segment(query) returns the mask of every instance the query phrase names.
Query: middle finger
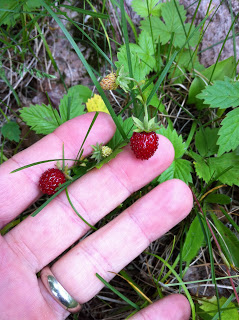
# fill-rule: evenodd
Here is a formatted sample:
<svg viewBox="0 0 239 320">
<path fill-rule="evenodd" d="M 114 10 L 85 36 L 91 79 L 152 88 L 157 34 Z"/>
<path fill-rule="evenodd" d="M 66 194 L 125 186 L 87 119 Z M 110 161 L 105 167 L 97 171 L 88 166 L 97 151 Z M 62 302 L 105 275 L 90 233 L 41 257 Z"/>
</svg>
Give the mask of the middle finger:
<svg viewBox="0 0 239 320">
<path fill-rule="evenodd" d="M 78 211 L 89 223 L 93 225 L 127 198 L 132 193 L 141 188 L 169 167 L 174 157 L 174 150 L 169 140 L 162 136 L 159 136 L 159 147 L 154 156 L 147 161 L 137 160 L 128 146 L 114 159 L 100 169 L 95 169 L 88 173 L 71 185 L 68 189 L 71 200 Z M 86 233 L 89 228 L 73 211 L 66 197 L 65 193 L 61 193 L 35 217 L 29 217 L 22 222 L 16 227 L 6 234 L 5 238 L 9 245 L 28 262 L 34 271 L 37 272 L 54 259 Z"/>
</svg>

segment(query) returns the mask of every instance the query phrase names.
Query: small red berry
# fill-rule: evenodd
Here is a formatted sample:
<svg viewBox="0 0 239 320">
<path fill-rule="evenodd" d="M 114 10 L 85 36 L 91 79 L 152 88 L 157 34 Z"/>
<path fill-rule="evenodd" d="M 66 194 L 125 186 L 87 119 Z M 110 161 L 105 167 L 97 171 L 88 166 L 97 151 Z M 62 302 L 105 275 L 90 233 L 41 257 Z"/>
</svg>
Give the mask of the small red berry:
<svg viewBox="0 0 239 320">
<path fill-rule="evenodd" d="M 39 187 L 42 192 L 49 195 L 54 195 L 52 194 L 56 193 L 56 189 L 59 185 L 64 183 L 65 181 L 66 183 L 66 179 L 63 173 L 59 169 L 53 168 L 51 168 L 47 170 L 41 175 L 39 182 Z"/>
<path fill-rule="evenodd" d="M 147 160 L 154 155 L 158 147 L 158 137 L 156 133 L 154 132 L 148 132 L 142 131 L 144 132 L 134 132 L 130 140 L 131 142 L 130 144 L 133 151 L 136 157 L 137 158 L 143 160 Z"/>
</svg>

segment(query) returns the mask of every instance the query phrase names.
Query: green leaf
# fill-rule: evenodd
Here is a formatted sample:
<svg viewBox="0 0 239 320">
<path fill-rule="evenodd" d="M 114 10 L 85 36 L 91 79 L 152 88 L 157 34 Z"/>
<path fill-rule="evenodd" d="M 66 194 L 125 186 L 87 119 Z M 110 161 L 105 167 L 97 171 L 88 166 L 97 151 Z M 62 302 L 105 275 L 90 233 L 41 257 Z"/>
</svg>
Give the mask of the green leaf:
<svg viewBox="0 0 239 320">
<path fill-rule="evenodd" d="M 198 151 L 202 157 L 207 157 L 216 154 L 218 150 L 218 146 L 216 144 L 218 137 L 218 128 L 214 128 L 212 129 L 208 127 L 205 128 L 205 129 L 202 127 L 200 127 L 195 136 L 195 144 Z"/>
<path fill-rule="evenodd" d="M 195 79 L 194 79 L 189 89 L 188 98 L 188 99 L 187 103 L 192 104 L 196 104 L 197 108 L 200 109 L 208 107 L 208 106 L 203 104 L 203 101 L 196 97 L 205 87 L 206 85 L 204 81 L 208 82 L 211 77 L 213 71 L 214 72 L 211 81 L 219 80 L 223 80 L 225 76 L 230 77 L 228 78 L 233 78 L 235 74 L 235 66 L 234 57 L 228 57 L 230 58 L 224 60 L 217 63 L 215 70 L 214 71 L 215 64 L 204 70 L 201 73 L 204 79 L 203 81 L 198 75 Z"/>
<path fill-rule="evenodd" d="M 212 177 L 209 167 L 205 159 L 204 159 L 198 155 L 198 159 L 194 162 L 195 171 L 199 178 L 202 178 L 205 182 L 209 182 L 209 181 Z"/>
<path fill-rule="evenodd" d="M 87 87 L 81 85 L 77 85 L 72 87 L 71 87 L 66 95 L 64 95 L 60 102 L 59 109 L 62 120 L 62 122 L 65 122 L 78 116 L 84 114 L 84 112 L 85 106 L 81 103 L 84 103 L 91 97 L 92 91 Z"/>
<path fill-rule="evenodd" d="M 201 178 L 206 182 L 209 182 L 210 179 L 218 177 L 217 179 L 223 183 L 231 186 L 234 184 L 239 186 L 239 174 L 238 176 L 239 168 L 239 156 L 234 152 L 226 153 L 219 157 L 212 157 L 205 159 L 198 155 L 194 153 L 194 158 L 195 160 L 194 164 L 197 175 Z"/>
<path fill-rule="evenodd" d="M 228 196 L 224 194 L 210 194 L 205 198 L 205 202 L 210 203 L 214 203 L 223 205 L 230 204 L 231 202 L 231 198 Z"/>
<path fill-rule="evenodd" d="M 164 136 L 170 140 L 173 145 L 175 152 L 175 158 L 179 158 L 182 157 L 186 149 L 186 147 L 185 142 L 184 144 L 181 134 L 179 137 L 175 129 L 172 131 L 168 125 L 167 129 L 166 129 L 163 127 L 162 127 L 156 131 L 158 133 Z"/>
<path fill-rule="evenodd" d="M 150 24 L 150 19 L 153 33 L 153 37 L 155 41 L 160 40 L 161 44 L 165 44 L 169 42 L 173 33 L 174 33 L 173 44 L 176 47 L 182 47 L 186 41 L 189 36 L 188 33 L 190 29 L 190 34 L 194 33 L 195 28 L 192 24 L 191 31 L 189 23 L 185 23 L 183 28 L 182 22 L 184 23 L 186 19 L 186 11 L 183 6 L 184 5 L 179 5 L 178 1 L 168 1 L 170 2 L 163 3 L 161 8 L 162 16 L 164 21 L 163 23 L 159 17 L 154 17 L 148 18 L 142 21 L 141 22 L 141 29 L 150 32 L 151 29 Z M 195 33 L 195 34 L 189 42 L 189 46 L 194 46 L 197 44 L 199 37 L 199 31 Z M 175 3 L 178 7 L 176 9 Z"/>
<path fill-rule="evenodd" d="M 184 75 L 186 71 L 192 72 L 192 69 L 194 69 L 201 72 L 205 69 L 204 66 L 199 63 L 198 56 L 195 55 L 193 50 L 184 49 L 176 58 L 175 60 L 176 64 L 172 65 L 169 72 L 169 78 L 174 80 L 172 82 L 181 83 L 184 81 L 185 77 L 185 75 Z"/>
<path fill-rule="evenodd" d="M 19 126 L 16 122 L 12 121 L 11 121 L 4 124 L 1 129 L 1 132 L 3 136 L 11 141 L 19 142 L 20 138 L 21 131 L 20 130 Z"/>
<path fill-rule="evenodd" d="M 17 23 L 16 22 L 20 17 L 20 12 L 24 11 L 28 11 L 28 8 L 32 10 L 41 6 L 41 4 L 39 0 L 28 0 L 24 1 L 25 3 L 22 9 L 22 5 L 20 1 L 12 0 L 1 0 L 0 17 L 0 25 L 5 24 L 9 26 L 13 26 Z M 9 12 L 9 11 L 13 11 L 14 12 Z"/>
<path fill-rule="evenodd" d="M 48 105 L 43 104 L 41 105 L 30 105 L 30 107 L 24 107 L 20 112 L 21 117 L 26 123 L 29 126 L 37 133 L 46 135 L 52 132 L 63 123 L 56 109 L 53 109 L 52 107 Z"/>
<path fill-rule="evenodd" d="M 213 85 L 208 86 L 199 94 L 196 97 L 200 99 L 204 99 L 204 104 L 209 104 L 211 108 L 216 108 L 225 109 L 231 107 L 237 107 L 239 104 L 239 83 L 238 81 L 234 81 L 231 79 L 227 77 L 225 77 L 224 81 L 219 80 L 215 81 Z"/>
<path fill-rule="evenodd" d="M 219 137 L 217 143 L 219 146 L 218 156 L 222 155 L 224 152 L 228 152 L 229 151 L 234 150 L 238 147 L 239 143 L 239 108 L 237 108 L 227 113 L 227 114 L 225 118 L 221 123 L 221 127 L 218 133 Z M 239 94 L 238 92 L 238 96 L 239 98 Z M 239 86 L 238 89 L 239 91 Z"/>
<path fill-rule="evenodd" d="M 155 65 L 155 58 L 153 57 L 154 51 L 153 42 L 152 44 L 152 39 L 146 31 L 142 31 L 139 37 L 139 45 L 131 43 L 129 45 L 131 56 L 132 69 L 135 80 L 139 81 L 144 80 L 147 75 L 152 71 Z M 123 65 L 124 67 L 124 73 L 129 74 L 127 54 L 125 45 L 122 45 L 117 55 L 118 61 L 114 62 L 118 69 Z"/>
<path fill-rule="evenodd" d="M 124 131 L 127 135 L 128 137 L 132 137 L 131 136 L 135 127 L 133 121 L 134 120 L 130 117 L 123 121 L 122 117 L 120 116 L 118 116 L 118 120 L 122 127 Z M 107 145 L 114 150 L 116 146 L 117 148 L 119 144 L 122 143 L 123 139 L 117 128 L 116 131 L 113 137 L 109 142 Z"/>
<path fill-rule="evenodd" d="M 187 267 L 196 256 L 199 250 L 203 245 L 204 241 L 204 236 L 200 222 L 197 216 L 196 216 L 191 224 L 186 236 L 182 251 L 182 260 L 187 263 Z"/>
<path fill-rule="evenodd" d="M 200 317 L 204 320 L 211 320 L 217 312 L 217 299 L 215 296 L 209 299 L 205 298 L 199 300 L 200 306 L 201 304 L 200 309 L 204 311 L 206 313 L 200 313 Z M 221 320 L 239 320 L 239 317 L 237 309 L 234 303 L 230 302 L 227 307 L 226 309 L 221 309 Z M 224 306 L 223 305 L 227 300 L 225 297 L 221 297 L 219 301 L 220 307 Z"/>
<path fill-rule="evenodd" d="M 210 214 L 213 220 L 215 226 L 217 230 L 215 233 L 221 248 L 225 256 L 230 263 L 237 267 L 239 267 L 239 249 L 238 251 L 239 245 L 239 241 L 235 234 L 220 221 L 213 213 Z"/>
<path fill-rule="evenodd" d="M 176 178 L 177 179 L 179 179 L 185 182 L 186 183 L 192 183 L 192 178 L 191 174 L 192 170 L 191 164 L 188 160 L 180 159 L 175 159 L 172 163 L 170 167 L 163 172 L 160 176 L 158 180 L 161 183 L 168 180 Z"/>
<path fill-rule="evenodd" d="M 152 107 L 158 108 L 160 105 L 160 101 L 156 93 L 155 93 L 149 102 L 149 105 L 154 106 Z M 154 85 L 152 82 L 143 92 L 143 94 L 145 101 L 147 100 L 151 92 L 154 87 Z"/>
<path fill-rule="evenodd" d="M 239 174 L 238 176 L 239 168 L 239 156 L 237 155 L 233 152 L 229 153 L 226 153 L 219 157 L 209 158 L 208 159 L 208 164 L 210 169 L 211 175 L 215 177 L 219 175 L 218 180 L 225 184 L 232 186 L 234 184 L 239 186 Z M 227 171 L 222 175 L 220 174 L 225 171 Z M 229 169 L 228 171 L 225 170 Z"/>
<path fill-rule="evenodd" d="M 146 17 L 149 15 L 154 15 L 158 16 L 160 12 L 160 9 L 162 5 L 161 3 L 158 4 L 159 1 L 157 0 L 133 0 L 131 5 L 133 9 L 136 13 L 142 17 Z M 148 6 L 147 4 L 148 1 Z"/>
</svg>

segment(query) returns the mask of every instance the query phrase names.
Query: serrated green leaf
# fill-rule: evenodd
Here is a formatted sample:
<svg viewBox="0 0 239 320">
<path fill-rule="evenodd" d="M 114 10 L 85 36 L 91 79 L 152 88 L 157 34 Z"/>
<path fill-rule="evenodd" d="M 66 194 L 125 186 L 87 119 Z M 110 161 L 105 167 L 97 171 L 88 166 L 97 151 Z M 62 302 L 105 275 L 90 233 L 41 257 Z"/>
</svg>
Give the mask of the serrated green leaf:
<svg viewBox="0 0 239 320">
<path fill-rule="evenodd" d="M 162 127 L 156 131 L 158 133 L 166 137 L 170 140 L 173 145 L 175 152 L 175 158 L 179 158 L 183 156 L 186 147 L 181 135 L 179 137 L 175 129 L 172 131 L 168 125 L 167 129 L 166 129 L 163 127 Z"/>
<path fill-rule="evenodd" d="M 186 236 L 182 251 L 182 260 L 187 263 L 187 267 L 196 256 L 199 250 L 203 244 L 204 242 L 204 236 L 200 222 L 197 216 L 196 216 L 191 224 Z"/>
<path fill-rule="evenodd" d="M 166 44 L 171 39 L 172 33 L 174 33 L 173 44 L 176 47 L 182 47 L 186 41 L 185 31 L 187 35 L 190 29 L 190 35 L 196 29 L 192 24 L 191 31 L 190 28 L 191 25 L 189 23 L 185 23 L 183 28 L 182 22 L 184 23 L 186 19 L 186 12 L 183 5 L 179 5 L 178 1 L 168 1 L 170 2 L 163 3 L 161 8 L 162 16 L 164 21 L 163 23 L 159 17 L 155 17 L 147 18 L 141 22 L 141 29 L 150 32 L 151 29 L 150 24 L 151 23 L 153 33 L 153 37 L 155 41 L 160 40 L 161 44 Z M 194 46 L 197 44 L 199 37 L 199 31 L 195 33 L 195 34 L 189 42 L 189 46 Z M 178 7 L 176 9 L 175 3 Z"/>
<path fill-rule="evenodd" d="M 185 182 L 186 183 L 192 183 L 192 178 L 191 174 L 192 170 L 191 164 L 188 160 L 180 159 L 175 159 L 172 163 L 170 167 L 163 172 L 160 176 L 158 180 L 161 183 L 168 180 L 176 178 L 177 179 L 179 179 Z"/>
<path fill-rule="evenodd" d="M 127 134 L 128 138 L 132 136 L 133 131 L 135 128 L 133 121 L 134 120 L 130 117 L 123 121 L 122 117 L 120 116 L 118 116 L 118 120 L 122 127 L 125 133 Z M 114 149 L 123 141 L 123 139 L 121 135 L 118 130 L 117 128 L 116 131 L 113 137 L 109 142 L 107 145 L 111 148 Z"/>
<path fill-rule="evenodd" d="M 211 77 L 213 71 L 214 72 L 211 81 L 219 80 L 223 80 L 225 76 L 230 77 L 228 78 L 233 78 L 235 74 L 235 66 L 234 57 L 228 57 L 230 58 L 224 60 L 217 63 L 215 70 L 214 71 L 215 64 L 206 69 L 201 72 L 202 76 L 207 79 L 207 83 Z M 204 105 L 202 100 L 196 97 L 205 87 L 206 85 L 204 81 L 198 76 L 193 81 L 190 86 L 188 95 L 188 99 L 187 103 L 192 104 L 196 104 L 196 105 L 198 109 L 202 109 L 210 106 Z"/>
<path fill-rule="evenodd" d="M 85 113 L 84 110 L 85 106 L 81 103 L 84 103 L 91 97 L 92 91 L 87 87 L 81 85 L 77 85 L 72 87 L 71 87 L 66 95 L 64 95 L 60 102 L 59 108 L 61 119 L 62 117 L 62 122 L 66 122 L 66 121 L 74 118 Z"/>
<path fill-rule="evenodd" d="M 214 203 L 223 205 L 230 204 L 231 202 L 231 198 L 228 196 L 224 194 L 210 194 L 205 198 L 205 202 L 210 203 Z"/>
<path fill-rule="evenodd" d="M 30 105 L 30 107 L 24 107 L 20 112 L 21 117 L 26 123 L 29 126 L 37 133 L 46 135 L 54 131 L 58 126 L 62 124 L 62 121 L 57 110 L 48 105 L 43 104 L 41 105 Z"/>
<path fill-rule="evenodd" d="M 200 158 L 195 161 L 194 164 L 195 169 L 196 173 L 200 179 L 201 177 L 205 182 L 209 182 L 209 181 L 212 177 L 208 164 L 207 165 L 206 160 L 199 156 Z"/>
<path fill-rule="evenodd" d="M 213 85 L 208 86 L 199 94 L 196 97 L 204 100 L 203 104 L 208 104 L 212 108 L 216 108 L 225 109 L 231 107 L 237 107 L 239 104 L 239 83 L 238 81 L 234 81 L 231 79 L 227 77 L 225 77 L 224 81 L 219 80 L 215 81 Z"/>
<path fill-rule="evenodd" d="M 218 149 L 218 147 L 216 144 L 218 137 L 218 128 L 212 128 L 206 127 L 205 129 L 202 127 L 196 132 L 195 139 L 195 144 L 198 151 L 202 157 L 208 157 L 217 153 Z"/>
<path fill-rule="evenodd" d="M 225 118 L 221 123 L 221 127 L 218 133 L 219 137 L 217 143 L 219 146 L 218 156 L 222 155 L 224 152 L 228 152 L 229 151 L 234 150 L 238 147 L 239 143 L 239 108 L 237 108 L 227 113 L 227 114 Z M 238 96 L 239 98 L 239 94 L 238 92 Z M 239 91 L 239 86 L 238 89 Z"/>
<path fill-rule="evenodd" d="M 149 15 L 156 15 L 158 16 L 160 12 L 161 3 L 158 4 L 159 1 L 157 0 L 137 0 L 133 0 L 131 5 L 133 9 L 136 13 L 142 17 L 146 17 Z M 147 2 L 147 1 L 148 1 L 148 5 Z"/>
<path fill-rule="evenodd" d="M 15 122 L 11 121 L 4 124 L 1 129 L 1 132 L 3 136 L 11 141 L 19 142 L 20 138 L 21 131 L 20 130 L 19 125 Z"/>
<path fill-rule="evenodd" d="M 200 309 L 204 311 L 206 313 L 200 313 L 200 318 L 201 316 L 203 320 L 211 320 L 218 311 L 217 308 L 218 308 L 217 303 L 217 299 L 214 295 L 214 297 L 210 298 L 211 299 L 205 298 L 199 300 L 200 305 Z M 227 308 L 223 310 L 222 308 L 221 312 L 221 320 L 239 320 L 239 317 L 237 309 L 234 303 L 230 302 L 227 307 Z M 227 300 L 224 296 L 219 299 L 219 304 L 221 308 L 223 305 Z"/>
<path fill-rule="evenodd" d="M 236 152 L 229 152 L 231 153 L 226 153 L 219 157 L 208 158 L 208 165 L 210 169 L 211 176 L 215 177 L 219 175 L 218 180 L 225 184 L 232 186 L 234 184 L 239 186 L 239 156 L 234 153 Z M 230 169 L 227 171 L 221 175 L 225 170 Z"/>
<path fill-rule="evenodd" d="M 221 222 L 213 213 L 210 214 L 213 220 L 215 226 L 218 232 L 215 233 L 221 248 L 225 256 L 232 266 L 233 265 L 239 268 L 239 249 L 238 251 L 239 245 L 239 241 L 234 233 Z"/>
<path fill-rule="evenodd" d="M 131 43 L 129 45 L 131 56 L 132 69 L 135 80 L 139 81 L 144 80 L 147 75 L 152 71 L 155 65 L 155 59 L 152 55 L 154 54 L 154 50 L 152 40 L 148 33 L 146 31 L 142 31 L 139 37 L 139 45 Z M 118 69 L 123 65 L 124 67 L 124 73 L 129 74 L 128 64 L 127 60 L 126 45 L 122 45 L 117 55 L 118 61 L 114 62 Z"/>
</svg>

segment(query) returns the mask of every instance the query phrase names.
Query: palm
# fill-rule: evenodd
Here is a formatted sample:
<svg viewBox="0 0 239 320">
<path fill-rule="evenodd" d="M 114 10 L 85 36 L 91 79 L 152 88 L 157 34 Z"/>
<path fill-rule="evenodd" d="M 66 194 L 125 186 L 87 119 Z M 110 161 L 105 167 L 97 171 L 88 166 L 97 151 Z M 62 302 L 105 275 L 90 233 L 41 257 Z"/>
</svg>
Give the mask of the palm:
<svg viewBox="0 0 239 320">
<path fill-rule="evenodd" d="M 180 221 L 188 214 L 192 206 L 192 196 L 187 186 L 179 180 L 171 180 L 157 187 L 126 210 L 115 219 L 82 241 L 52 265 L 53 272 L 58 280 L 73 297 L 82 304 L 88 301 L 102 288 L 102 284 L 95 276 L 96 272 L 108 281 L 113 277 L 108 271 L 118 272 L 148 246 L 150 242 L 158 238 Z M 3 259 L 0 264 L 0 308 L 2 319 L 66 319 L 67 313 L 47 293 L 40 280 L 37 280 L 36 273 L 56 258 L 89 230 L 88 226 L 79 219 L 70 206 L 65 193 L 61 193 L 35 217 L 29 217 L 22 222 L 1 238 L 0 255 Z M 159 136 L 159 149 L 152 158 L 146 161 L 137 160 L 128 147 L 114 159 L 100 169 L 96 169 L 88 173 L 68 188 L 69 195 L 76 208 L 92 226 L 126 199 L 131 193 L 143 187 L 167 168 L 173 160 L 174 154 L 172 146 L 166 138 Z M 0 226 L 12 220 L 32 203 L 41 195 L 38 186 L 39 177 L 46 168 L 53 167 L 50 162 L 12 174 L 8 173 L 21 166 L 34 162 L 43 160 L 61 158 L 62 142 L 65 147 L 65 158 L 74 159 L 93 118 L 93 114 L 86 114 L 65 124 L 48 136 L 2 165 L 0 169 L 1 180 L 0 185 Z M 136 315 L 134 319 L 143 319 L 143 313 L 149 312 L 147 316 L 155 320 L 159 317 L 164 320 L 189 319 L 189 304 L 183 296 L 173 296 L 160 301 Z M 115 127 L 108 115 L 100 114 L 84 146 L 84 155 L 91 153 L 91 146 L 98 142 L 106 143 L 113 135 Z M 172 302 L 176 305 L 172 310 L 169 306 Z M 168 311 L 166 319 L 165 307 Z M 157 318 L 154 314 L 158 309 Z M 165 313 L 165 318 L 160 317 Z"/>
</svg>

